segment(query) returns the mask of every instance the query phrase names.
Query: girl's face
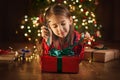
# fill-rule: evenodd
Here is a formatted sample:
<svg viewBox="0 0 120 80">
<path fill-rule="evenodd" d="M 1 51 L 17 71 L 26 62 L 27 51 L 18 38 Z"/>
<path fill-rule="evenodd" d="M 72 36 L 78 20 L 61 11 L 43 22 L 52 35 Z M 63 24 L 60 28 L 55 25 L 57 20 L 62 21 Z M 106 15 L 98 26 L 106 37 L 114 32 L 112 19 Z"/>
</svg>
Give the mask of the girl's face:
<svg viewBox="0 0 120 80">
<path fill-rule="evenodd" d="M 59 37 L 62 38 L 66 37 L 70 30 L 70 25 L 72 25 L 72 18 L 68 18 L 64 16 L 51 16 L 48 21 L 49 21 L 49 25 L 54 34 Z"/>
</svg>

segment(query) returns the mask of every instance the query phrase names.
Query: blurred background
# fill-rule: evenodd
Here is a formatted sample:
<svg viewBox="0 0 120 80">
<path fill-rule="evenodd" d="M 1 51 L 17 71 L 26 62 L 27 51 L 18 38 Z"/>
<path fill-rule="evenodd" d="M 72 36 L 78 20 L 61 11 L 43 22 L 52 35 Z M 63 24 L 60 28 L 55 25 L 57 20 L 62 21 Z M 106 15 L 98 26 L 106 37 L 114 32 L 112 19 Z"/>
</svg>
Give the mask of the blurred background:
<svg viewBox="0 0 120 80">
<path fill-rule="evenodd" d="M 0 44 L 8 43 L 25 42 L 26 42 L 26 40 L 24 36 L 22 34 L 16 35 L 16 30 L 19 29 L 21 24 L 22 18 L 28 11 L 29 7 L 30 9 L 29 2 L 31 0 L 1 0 L 0 3 Z M 98 6 L 97 4 L 96 13 L 99 20 L 99 23 L 103 26 L 101 31 L 102 35 L 102 41 L 111 42 L 120 42 L 120 35 L 119 37 L 120 31 L 119 32 L 120 28 L 120 4 L 119 6 L 120 0 L 98 0 L 99 4 Z"/>
</svg>

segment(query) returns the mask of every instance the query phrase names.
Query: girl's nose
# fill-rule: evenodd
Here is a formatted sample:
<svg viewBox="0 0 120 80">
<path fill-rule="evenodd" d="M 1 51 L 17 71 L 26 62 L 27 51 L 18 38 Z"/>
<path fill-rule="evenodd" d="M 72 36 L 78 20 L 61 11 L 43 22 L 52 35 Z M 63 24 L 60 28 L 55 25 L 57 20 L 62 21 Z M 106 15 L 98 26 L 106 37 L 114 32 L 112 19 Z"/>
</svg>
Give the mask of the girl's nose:
<svg viewBox="0 0 120 80">
<path fill-rule="evenodd" d="M 58 28 L 60 32 L 63 32 L 64 30 L 62 26 L 60 25 L 58 25 Z"/>
</svg>

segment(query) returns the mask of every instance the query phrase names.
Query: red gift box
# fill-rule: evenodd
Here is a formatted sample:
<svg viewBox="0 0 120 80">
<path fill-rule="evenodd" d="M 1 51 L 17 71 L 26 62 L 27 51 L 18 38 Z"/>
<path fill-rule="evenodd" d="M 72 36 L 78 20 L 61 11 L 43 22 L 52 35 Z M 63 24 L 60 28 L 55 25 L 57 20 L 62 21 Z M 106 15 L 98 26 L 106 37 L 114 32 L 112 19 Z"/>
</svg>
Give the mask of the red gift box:
<svg viewBox="0 0 120 80">
<path fill-rule="evenodd" d="M 79 71 L 79 57 L 75 56 L 62 56 L 61 59 L 61 64 L 59 63 L 60 59 L 58 62 L 58 57 L 50 56 L 41 56 L 41 62 L 42 72 L 58 72 L 73 73 L 78 73 Z M 61 67 L 61 71 L 57 69 L 60 69 Z"/>
</svg>

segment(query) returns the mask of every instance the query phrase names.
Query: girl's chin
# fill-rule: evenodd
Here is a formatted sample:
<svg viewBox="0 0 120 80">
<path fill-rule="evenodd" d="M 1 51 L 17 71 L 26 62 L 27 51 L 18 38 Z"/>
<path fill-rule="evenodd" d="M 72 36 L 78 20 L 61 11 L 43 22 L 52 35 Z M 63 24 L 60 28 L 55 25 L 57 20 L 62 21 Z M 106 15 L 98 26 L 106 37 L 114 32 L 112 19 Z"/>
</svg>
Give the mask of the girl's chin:
<svg viewBox="0 0 120 80">
<path fill-rule="evenodd" d="M 62 38 L 65 38 L 67 36 L 65 35 L 62 35 L 58 37 Z"/>
</svg>

